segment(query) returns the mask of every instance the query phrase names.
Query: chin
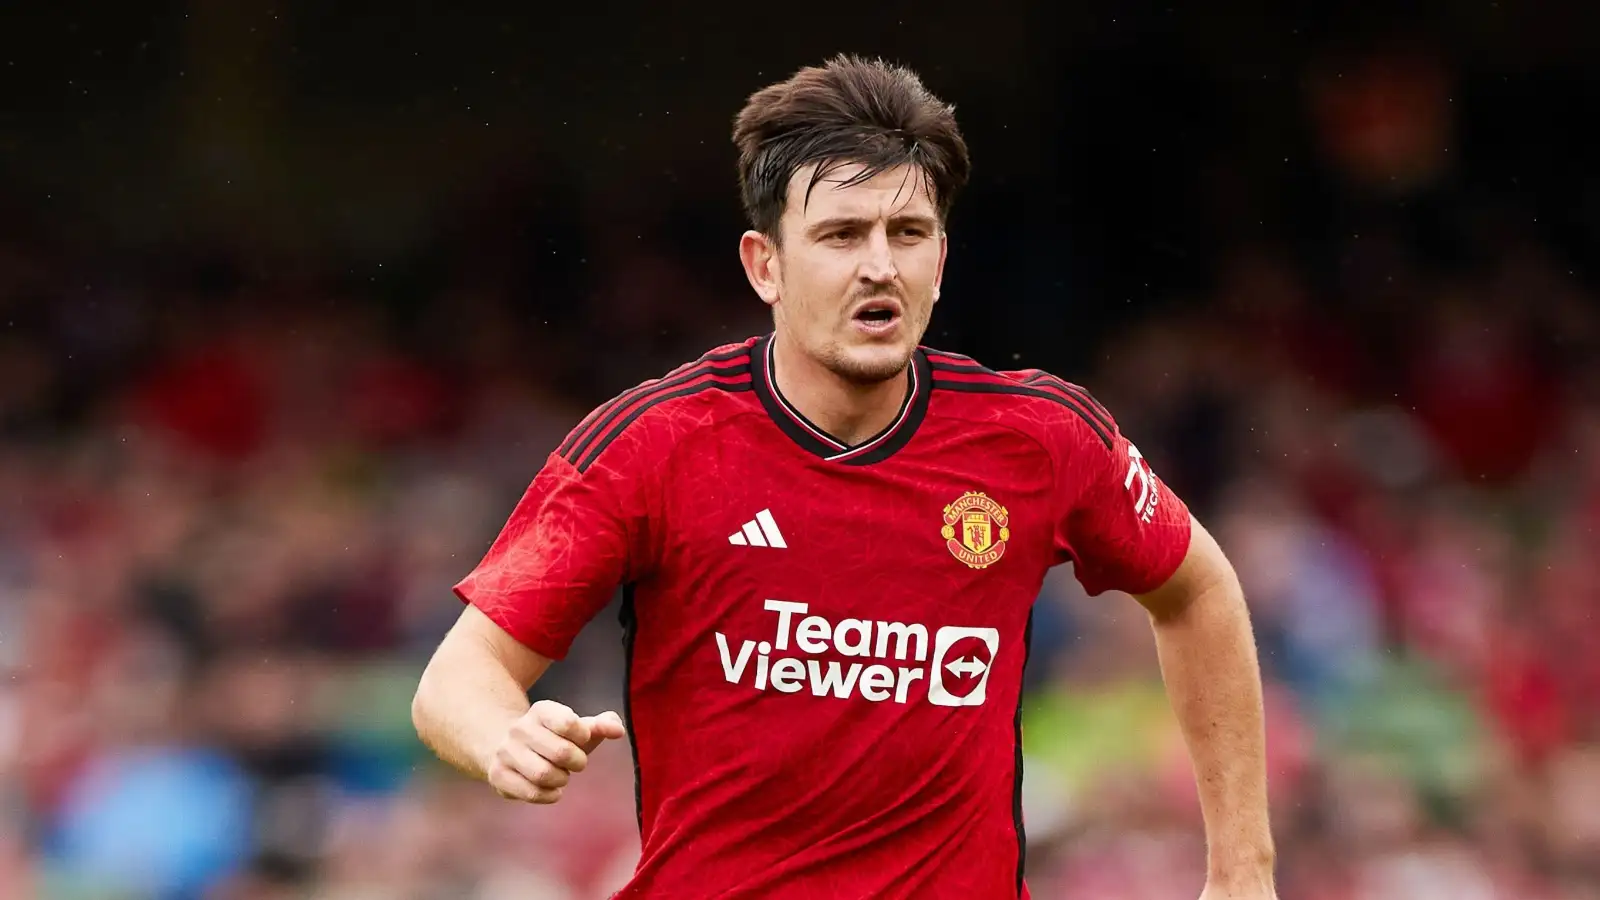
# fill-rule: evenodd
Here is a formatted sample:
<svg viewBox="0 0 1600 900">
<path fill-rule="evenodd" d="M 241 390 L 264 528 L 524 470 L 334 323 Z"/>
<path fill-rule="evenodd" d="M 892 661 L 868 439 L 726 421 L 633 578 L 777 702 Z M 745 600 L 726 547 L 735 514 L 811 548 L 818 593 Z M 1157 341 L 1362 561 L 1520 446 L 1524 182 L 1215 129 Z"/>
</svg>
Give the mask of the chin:
<svg viewBox="0 0 1600 900">
<path fill-rule="evenodd" d="M 909 365 L 914 346 L 888 345 L 872 345 L 841 348 L 842 352 L 836 356 L 829 368 L 842 378 L 857 384 L 867 385 L 879 383 L 898 376 Z"/>
</svg>

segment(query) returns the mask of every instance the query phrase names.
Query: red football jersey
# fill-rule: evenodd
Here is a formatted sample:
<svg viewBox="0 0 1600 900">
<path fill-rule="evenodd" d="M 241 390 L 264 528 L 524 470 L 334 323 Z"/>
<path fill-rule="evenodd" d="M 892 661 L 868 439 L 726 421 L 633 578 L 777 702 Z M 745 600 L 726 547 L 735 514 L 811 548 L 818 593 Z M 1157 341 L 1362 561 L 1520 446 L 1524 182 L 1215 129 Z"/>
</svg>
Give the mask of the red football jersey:
<svg viewBox="0 0 1600 900">
<path fill-rule="evenodd" d="M 805 419 L 773 386 L 770 335 L 725 347 L 594 410 L 550 456 L 481 563 L 456 591 L 531 649 L 556 660 L 622 584 L 628 657 L 626 717 L 634 750 L 643 856 L 623 898 L 1025 898 L 1020 702 L 1031 610 L 1048 568 L 1070 561 L 1088 592 L 1150 590 L 1169 577 L 1185 555 L 1190 535 L 1189 513 L 1087 391 L 1041 372 L 994 372 L 962 356 L 922 348 L 914 355 L 905 402 L 891 425 L 870 440 L 848 447 Z"/>
</svg>

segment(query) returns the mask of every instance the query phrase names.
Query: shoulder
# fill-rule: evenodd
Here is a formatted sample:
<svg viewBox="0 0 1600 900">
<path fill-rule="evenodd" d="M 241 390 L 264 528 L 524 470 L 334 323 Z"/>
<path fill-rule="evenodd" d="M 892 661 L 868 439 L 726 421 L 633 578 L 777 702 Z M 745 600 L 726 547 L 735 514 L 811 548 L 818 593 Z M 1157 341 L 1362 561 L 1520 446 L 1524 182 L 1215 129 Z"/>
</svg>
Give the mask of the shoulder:
<svg viewBox="0 0 1600 900">
<path fill-rule="evenodd" d="M 1086 388 L 1039 369 L 999 370 L 989 368 L 968 356 L 923 347 L 932 375 L 932 388 L 936 397 L 945 396 L 948 405 L 964 416 L 985 419 L 1028 432 L 1047 446 L 1058 447 L 1082 443 L 1110 450 L 1119 434 L 1114 417 Z"/>
<path fill-rule="evenodd" d="M 755 338 L 737 343 L 719 346 L 657 378 L 640 383 L 594 408 L 566 437 L 554 453 L 582 474 L 603 457 L 664 455 L 688 429 L 704 424 L 708 416 L 741 411 L 743 404 L 729 404 L 727 399 L 752 391 L 751 354 Z"/>
</svg>

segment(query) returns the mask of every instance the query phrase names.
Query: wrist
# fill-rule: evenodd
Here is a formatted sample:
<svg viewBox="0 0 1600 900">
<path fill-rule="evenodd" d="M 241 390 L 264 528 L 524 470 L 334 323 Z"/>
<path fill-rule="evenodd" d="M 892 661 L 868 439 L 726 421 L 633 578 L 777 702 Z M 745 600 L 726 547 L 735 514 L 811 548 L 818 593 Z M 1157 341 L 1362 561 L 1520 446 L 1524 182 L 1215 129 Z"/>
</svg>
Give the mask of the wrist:
<svg viewBox="0 0 1600 900">
<path fill-rule="evenodd" d="M 1271 847 L 1252 846 L 1211 853 L 1208 860 L 1207 883 L 1213 888 L 1251 890 L 1273 886 L 1275 862 L 1275 855 Z"/>
</svg>

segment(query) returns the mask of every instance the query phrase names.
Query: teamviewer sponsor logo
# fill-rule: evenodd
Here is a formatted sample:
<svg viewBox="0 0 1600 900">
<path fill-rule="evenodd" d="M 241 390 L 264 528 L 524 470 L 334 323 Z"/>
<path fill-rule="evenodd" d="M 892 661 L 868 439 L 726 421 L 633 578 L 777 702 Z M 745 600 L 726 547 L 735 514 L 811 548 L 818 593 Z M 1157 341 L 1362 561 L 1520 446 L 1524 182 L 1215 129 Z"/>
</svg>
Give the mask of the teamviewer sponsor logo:
<svg viewBox="0 0 1600 900">
<path fill-rule="evenodd" d="M 767 599 L 763 609 L 776 615 L 772 640 L 742 640 L 736 649 L 725 634 L 717 631 L 715 638 L 724 677 L 729 683 L 785 693 L 809 692 L 813 696 L 847 699 L 858 696 L 870 702 L 906 703 L 916 682 L 927 678 L 929 703 L 948 707 L 977 706 L 985 702 L 987 681 L 1000 645 L 997 628 L 939 627 L 930 644 L 928 628 L 922 624 L 848 618 L 835 622 L 821 616 L 808 615 L 809 604 Z M 863 660 L 846 662 L 817 658 L 826 654 Z"/>
<path fill-rule="evenodd" d="M 999 630 L 992 628 L 943 627 L 937 633 L 929 686 L 929 701 L 935 705 L 956 707 L 981 705 L 986 697 L 986 685 L 999 644 Z"/>
</svg>

